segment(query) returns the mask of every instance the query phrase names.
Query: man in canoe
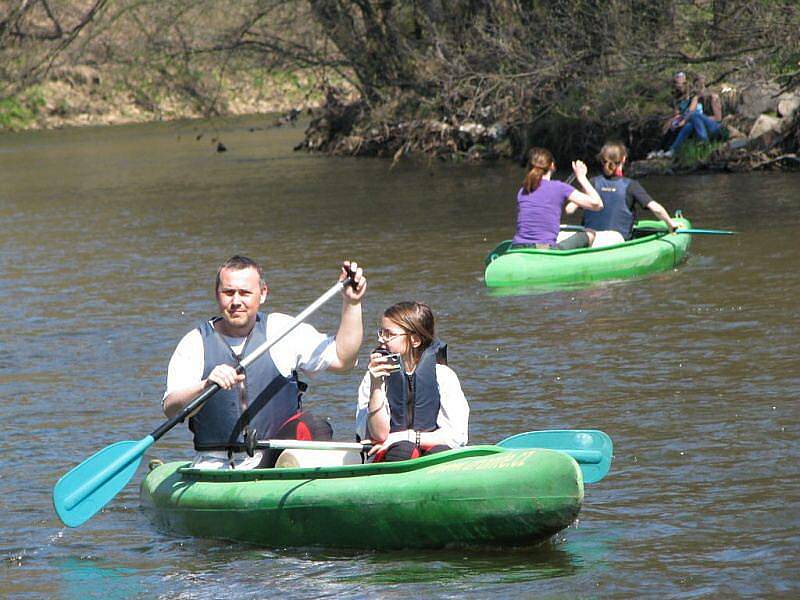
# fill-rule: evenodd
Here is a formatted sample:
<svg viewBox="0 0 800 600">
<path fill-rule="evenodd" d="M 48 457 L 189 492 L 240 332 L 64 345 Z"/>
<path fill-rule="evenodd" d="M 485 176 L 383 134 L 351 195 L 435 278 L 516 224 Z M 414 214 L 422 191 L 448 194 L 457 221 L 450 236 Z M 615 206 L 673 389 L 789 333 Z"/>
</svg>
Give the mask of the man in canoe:
<svg viewBox="0 0 800 600">
<path fill-rule="evenodd" d="M 646 208 L 666 224 L 671 233 L 680 225 L 669 216 L 667 210 L 652 198 L 638 181 L 623 176 L 623 168 L 627 159 L 627 148 L 620 142 L 609 141 L 603 146 L 597 157 L 604 174 L 592 178 L 591 183 L 602 199 L 603 208 L 597 212 L 584 211 L 582 224 L 586 231 L 569 234 L 562 233 L 559 237 L 559 246 L 565 248 L 582 247 L 588 245 L 592 247 L 599 247 L 618 244 L 631 239 L 636 219 L 637 205 Z M 573 214 L 579 207 L 575 202 L 569 202 L 565 207 L 566 214 Z"/>
<path fill-rule="evenodd" d="M 278 453 L 274 451 L 247 453 L 247 441 L 275 438 L 331 439 L 332 432 L 328 422 L 301 411 L 301 395 L 307 386 L 297 378 L 299 370 L 308 375 L 325 370 L 341 372 L 354 368 L 363 335 L 361 302 L 366 290 L 366 277 L 355 262 L 344 261 L 340 275 L 340 281 L 351 275 L 356 287 L 344 286 L 340 325 L 335 337 L 322 334 L 309 324 L 302 324 L 246 368 L 246 375 L 236 373 L 236 365 L 251 352 L 283 330 L 293 320 L 288 315 L 277 313 L 264 314 L 258 310 L 269 294 L 262 267 L 248 257 L 232 256 L 217 271 L 215 293 L 220 313 L 186 334 L 179 343 L 169 362 L 166 390 L 162 402 L 163 411 L 170 419 L 213 382 L 222 388 L 189 419 L 189 426 L 194 435 L 194 446 L 197 453 L 192 466 L 200 468 L 253 468 L 273 465 Z"/>
</svg>

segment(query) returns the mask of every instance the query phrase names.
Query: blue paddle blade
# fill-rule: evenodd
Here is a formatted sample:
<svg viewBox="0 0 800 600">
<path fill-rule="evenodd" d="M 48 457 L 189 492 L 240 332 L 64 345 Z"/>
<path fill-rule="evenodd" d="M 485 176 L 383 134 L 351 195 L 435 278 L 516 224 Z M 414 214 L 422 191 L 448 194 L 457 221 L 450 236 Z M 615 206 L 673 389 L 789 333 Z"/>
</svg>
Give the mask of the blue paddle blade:
<svg viewBox="0 0 800 600">
<path fill-rule="evenodd" d="M 573 457 L 579 465 L 583 474 L 584 483 L 595 483 L 603 479 L 609 471 L 613 456 L 613 444 L 611 438 L 603 432 L 598 430 L 545 430 L 518 434 L 505 439 L 495 445 L 511 449 L 529 449 L 542 448 L 562 451 Z"/>
<path fill-rule="evenodd" d="M 691 228 L 689 229 L 679 229 L 675 230 L 675 233 L 700 234 L 707 235 L 734 235 L 738 232 L 735 231 L 725 230 L 699 229 Z"/>
<path fill-rule="evenodd" d="M 139 441 L 123 441 L 107 446 L 79 464 L 59 479 L 53 490 L 53 502 L 56 513 L 62 522 L 69 527 L 76 527 L 82 524 L 104 507 L 133 477 L 144 453 L 155 441 L 152 436 L 148 436 Z"/>
<path fill-rule="evenodd" d="M 695 228 L 681 228 L 674 230 L 673 234 L 707 235 L 734 235 L 739 232 L 727 230 L 699 229 Z M 669 233 L 666 227 L 661 228 L 647 227 L 637 227 L 636 231 L 640 233 L 651 234 L 649 233 L 662 234 L 667 234 Z"/>
</svg>

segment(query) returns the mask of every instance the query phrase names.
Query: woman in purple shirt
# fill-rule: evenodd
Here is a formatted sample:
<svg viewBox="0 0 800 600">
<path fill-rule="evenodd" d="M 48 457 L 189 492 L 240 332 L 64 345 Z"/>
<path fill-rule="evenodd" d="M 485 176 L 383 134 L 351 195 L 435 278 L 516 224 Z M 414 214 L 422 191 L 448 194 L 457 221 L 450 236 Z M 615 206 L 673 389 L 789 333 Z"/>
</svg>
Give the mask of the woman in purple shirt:
<svg viewBox="0 0 800 600">
<path fill-rule="evenodd" d="M 532 148 L 530 155 L 530 169 L 517 196 L 518 210 L 516 233 L 512 241 L 512 247 L 558 248 L 556 241 L 560 228 L 561 211 L 568 200 L 587 210 L 599 211 L 603 208 L 602 200 L 587 178 L 587 166 L 580 160 L 572 162 L 573 171 L 577 180 L 586 192 L 581 192 L 565 182 L 550 180 L 556 169 L 553 155 L 545 148 Z M 573 239 L 570 247 L 575 247 Z"/>
</svg>

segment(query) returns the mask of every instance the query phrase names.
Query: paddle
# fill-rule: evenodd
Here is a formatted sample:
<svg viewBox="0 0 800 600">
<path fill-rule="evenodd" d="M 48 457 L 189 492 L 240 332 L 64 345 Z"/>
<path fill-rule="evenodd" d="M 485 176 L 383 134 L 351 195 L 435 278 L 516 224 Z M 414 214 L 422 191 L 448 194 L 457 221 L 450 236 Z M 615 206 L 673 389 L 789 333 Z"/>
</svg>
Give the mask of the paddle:
<svg viewBox="0 0 800 600">
<path fill-rule="evenodd" d="M 513 240 L 506 240 L 497 245 L 493 250 L 489 252 L 485 258 L 485 266 L 487 266 L 497 258 L 501 255 L 506 253 L 509 250 Z"/>
<path fill-rule="evenodd" d="M 673 231 L 674 234 L 686 234 L 717 235 L 734 235 L 738 233 L 737 231 L 724 230 L 700 229 L 688 228 L 678 228 Z M 645 227 L 637 227 L 634 231 L 645 233 L 668 233 L 665 229 Z"/>
<path fill-rule="evenodd" d="M 716 235 L 734 235 L 738 233 L 737 231 L 688 228 L 678 228 L 672 233 L 679 234 L 693 234 Z M 634 231 L 645 233 L 662 233 L 667 234 L 668 232 L 665 228 L 645 227 L 636 227 Z M 563 231 L 576 231 L 578 232 L 587 230 L 583 226 L 575 225 L 561 225 L 560 228 Z"/>
<path fill-rule="evenodd" d="M 257 449 L 273 449 L 277 450 L 296 449 L 323 450 L 350 450 L 365 451 L 370 449 L 374 445 L 370 442 L 348 442 L 326 441 L 300 440 L 292 439 L 272 439 L 259 441 L 253 447 Z"/>
<path fill-rule="evenodd" d="M 221 388 L 213 382 L 209 387 L 196 397 L 177 414 L 141 440 L 117 442 L 99 451 L 72 469 L 59 479 L 53 490 L 53 502 L 57 515 L 64 524 L 70 527 L 77 527 L 89 519 L 111 500 L 133 477 L 145 451 L 172 428 L 198 409 Z M 287 327 L 276 336 L 260 345 L 240 363 L 236 370 L 241 373 L 260 356 L 281 340 L 347 285 L 354 285 L 351 277 L 337 283 L 297 316 Z"/>
<path fill-rule="evenodd" d="M 603 479 L 609 470 L 613 456 L 613 444 L 611 438 L 602 431 L 594 430 L 547 430 L 522 433 L 510 437 L 498 442 L 497 446 L 513 449 L 527 449 L 542 448 L 562 451 L 568 454 L 577 461 L 583 474 L 584 483 L 595 483 Z"/>
</svg>

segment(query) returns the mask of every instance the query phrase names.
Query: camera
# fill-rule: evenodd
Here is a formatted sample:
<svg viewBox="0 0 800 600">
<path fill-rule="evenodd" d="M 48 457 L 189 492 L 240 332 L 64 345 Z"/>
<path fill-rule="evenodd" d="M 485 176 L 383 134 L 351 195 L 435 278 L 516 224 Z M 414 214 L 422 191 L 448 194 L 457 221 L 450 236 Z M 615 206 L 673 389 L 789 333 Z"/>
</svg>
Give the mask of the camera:
<svg viewBox="0 0 800 600">
<path fill-rule="evenodd" d="M 392 353 L 385 348 L 379 346 L 373 350 L 373 353 L 378 353 L 387 358 L 386 363 L 392 367 L 398 369 L 400 368 L 400 353 Z"/>
<path fill-rule="evenodd" d="M 390 353 L 385 355 L 387 360 L 387 363 L 391 365 L 399 367 L 400 365 L 400 354 L 398 353 Z"/>
</svg>

